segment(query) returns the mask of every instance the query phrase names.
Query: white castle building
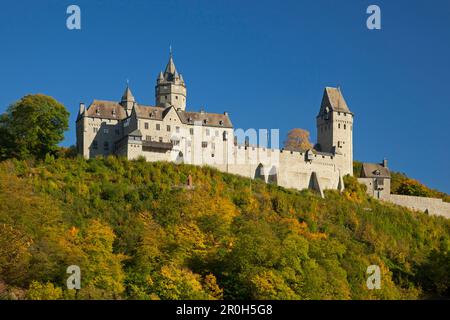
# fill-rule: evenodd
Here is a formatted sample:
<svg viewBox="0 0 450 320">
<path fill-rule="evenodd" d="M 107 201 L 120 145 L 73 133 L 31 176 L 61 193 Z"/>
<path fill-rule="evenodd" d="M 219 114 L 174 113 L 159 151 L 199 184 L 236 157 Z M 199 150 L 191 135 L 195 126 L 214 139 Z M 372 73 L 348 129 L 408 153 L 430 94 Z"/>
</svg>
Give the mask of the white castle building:
<svg viewBox="0 0 450 320">
<path fill-rule="evenodd" d="M 86 158 L 111 155 L 123 156 L 132 159 L 143 157 L 148 161 L 167 161 L 212 166 L 222 171 L 247 177 L 264 179 L 267 183 L 275 183 L 283 187 L 299 189 L 312 188 L 323 194 L 323 189 L 344 189 L 342 177 L 347 174 L 353 175 L 353 116 L 339 88 L 325 88 L 319 111 L 316 119 L 318 140 L 315 148 L 300 152 L 284 150 L 277 147 L 269 148 L 263 140 L 267 140 L 267 133 L 260 135 L 259 143 L 253 146 L 249 143 L 237 144 L 237 137 L 243 133 L 256 138 L 256 131 L 235 130 L 227 112 L 222 113 L 196 112 L 187 110 L 187 88 L 182 75 L 177 71 L 171 54 L 164 72 L 160 72 L 155 89 L 155 106 L 145 105 L 136 101 L 128 85 L 120 101 L 94 100 L 88 108 L 81 102 L 76 123 L 78 152 Z M 271 132 L 271 141 L 278 140 L 277 132 Z"/>
</svg>

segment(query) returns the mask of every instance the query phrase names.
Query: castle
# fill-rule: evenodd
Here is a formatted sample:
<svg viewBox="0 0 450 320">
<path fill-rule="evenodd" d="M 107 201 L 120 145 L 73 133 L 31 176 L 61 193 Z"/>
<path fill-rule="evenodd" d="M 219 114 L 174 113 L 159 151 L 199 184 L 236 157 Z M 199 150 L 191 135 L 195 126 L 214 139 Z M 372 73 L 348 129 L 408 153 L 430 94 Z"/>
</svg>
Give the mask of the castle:
<svg viewBox="0 0 450 320">
<path fill-rule="evenodd" d="M 324 189 L 344 189 L 342 177 L 347 174 L 353 175 L 353 144 L 352 140 L 353 116 L 339 88 L 325 88 L 317 119 L 318 140 L 315 148 L 298 152 L 269 147 L 262 142 L 255 145 L 237 143 L 237 133 L 227 112 L 221 113 L 197 112 L 186 110 L 187 100 L 187 87 L 182 75 L 177 70 L 171 53 L 164 72 L 160 72 L 156 82 L 154 106 L 144 105 L 137 102 L 128 85 L 120 102 L 96 100 L 87 108 L 81 102 L 76 123 L 78 152 L 86 158 L 111 155 L 124 156 L 130 159 L 143 157 L 148 161 L 169 161 L 212 166 L 222 171 L 252 178 L 256 178 L 285 187 L 298 189 L 311 188 L 323 194 Z M 244 135 L 252 135 L 252 131 L 245 131 Z M 279 138 L 271 133 L 272 141 Z"/>
<path fill-rule="evenodd" d="M 286 188 L 303 189 L 309 188 L 319 192 L 323 198 L 325 189 L 344 190 L 343 175 L 353 175 L 353 116 L 339 88 L 325 87 L 316 121 L 317 131 L 317 142 L 312 149 L 300 151 L 291 151 L 273 147 L 274 141 L 278 142 L 277 131 L 270 135 L 271 147 L 267 146 L 268 132 L 260 129 L 259 138 L 255 130 L 244 130 L 234 128 L 228 113 L 210 113 L 203 110 L 197 112 L 186 110 L 187 100 L 187 87 L 182 75 L 177 70 L 171 53 L 165 71 L 159 73 L 155 88 L 155 106 L 139 104 L 134 97 L 128 84 L 120 101 L 94 100 L 87 109 L 84 103 L 80 103 L 76 124 L 77 149 L 79 154 L 89 159 L 98 156 L 116 155 L 131 159 L 144 158 L 148 161 L 168 161 L 211 166 L 221 171 L 251 178 L 260 179 Z M 382 164 L 364 163 L 357 181 L 366 185 L 368 194 L 375 198 L 433 214 L 450 218 L 450 203 L 445 203 L 440 199 L 390 194 L 390 173 L 385 159 Z M 246 143 L 238 143 L 238 137 L 244 138 Z M 250 138 L 258 143 L 250 145 Z"/>
</svg>

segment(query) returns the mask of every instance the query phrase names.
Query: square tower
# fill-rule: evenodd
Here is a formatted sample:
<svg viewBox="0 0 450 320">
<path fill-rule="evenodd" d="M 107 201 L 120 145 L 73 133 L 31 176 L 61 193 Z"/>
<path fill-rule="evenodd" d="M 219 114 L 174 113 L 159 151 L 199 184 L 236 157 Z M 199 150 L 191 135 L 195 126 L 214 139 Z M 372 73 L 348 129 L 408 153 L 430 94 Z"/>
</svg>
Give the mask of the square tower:
<svg viewBox="0 0 450 320">
<path fill-rule="evenodd" d="M 323 96 L 319 113 L 316 118 L 317 124 L 317 132 L 318 142 L 315 148 L 321 151 L 331 153 L 342 159 L 342 162 L 336 159 L 338 164 L 341 168 L 343 175 L 348 174 L 353 175 L 353 142 L 352 138 L 353 124 L 353 113 L 350 111 L 342 94 L 340 88 L 325 87 Z"/>
<path fill-rule="evenodd" d="M 180 109 L 184 111 L 186 108 L 186 100 L 187 92 L 185 83 L 182 75 L 177 72 L 173 59 L 171 52 L 170 57 L 164 73 L 160 72 L 157 80 L 157 84 L 155 90 L 156 106 L 168 106 L 170 105 L 175 107 L 175 109 Z"/>
</svg>

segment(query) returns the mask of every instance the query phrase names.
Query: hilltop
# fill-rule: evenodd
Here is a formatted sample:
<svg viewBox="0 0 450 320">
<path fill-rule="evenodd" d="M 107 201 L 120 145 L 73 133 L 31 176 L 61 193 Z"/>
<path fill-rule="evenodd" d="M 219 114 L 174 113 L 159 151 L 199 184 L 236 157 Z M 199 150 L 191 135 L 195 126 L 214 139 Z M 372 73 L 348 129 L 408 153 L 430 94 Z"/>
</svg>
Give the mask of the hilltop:
<svg viewBox="0 0 450 320">
<path fill-rule="evenodd" d="M 258 181 L 223 173 L 211 168 L 160 162 L 150 163 L 140 160 L 131 161 L 114 157 L 85 160 L 81 158 L 55 158 L 48 156 L 41 162 L 11 160 L 0 162 L 0 294 L 3 298 L 38 299 L 266 299 L 413 299 L 450 295 L 450 221 L 368 198 L 354 178 L 345 177 L 346 189 L 341 195 L 338 191 L 327 191 L 325 200 L 309 190 L 299 191 L 286 189 Z M 82 274 L 82 287 L 76 295 L 64 288 L 67 280 L 66 267 L 79 264 Z M 366 286 L 366 268 L 374 264 L 381 267 L 382 290 L 368 290 Z M 194 186 L 185 185 L 189 174 Z"/>
</svg>

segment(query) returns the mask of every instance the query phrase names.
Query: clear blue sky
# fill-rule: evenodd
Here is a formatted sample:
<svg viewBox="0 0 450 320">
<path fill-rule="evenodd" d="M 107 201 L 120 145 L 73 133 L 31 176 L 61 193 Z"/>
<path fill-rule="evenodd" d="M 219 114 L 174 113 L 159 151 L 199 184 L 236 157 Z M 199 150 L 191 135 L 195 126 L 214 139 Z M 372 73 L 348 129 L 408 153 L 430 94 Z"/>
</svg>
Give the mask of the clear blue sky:
<svg viewBox="0 0 450 320">
<path fill-rule="evenodd" d="M 449 138 L 450 114 L 450 0 L 422 1 L 334 1 L 330 0 L 302 1 L 268 1 L 264 0 L 216 1 L 212 0 L 154 1 L 134 0 L 124 1 L 64 0 L 26 1 L 16 0 L 3 2 L 0 11 L 0 112 L 23 95 L 30 93 L 43 93 L 53 96 L 67 107 L 71 113 L 70 128 L 62 145 L 75 144 L 74 123 L 80 100 L 89 104 L 94 99 L 120 100 L 127 77 L 138 103 L 153 104 L 155 79 L 167 62 L 169 45 L 173 45 L 175 62 L 188 85 L 188 109 L 198 110 L 203 106 L 210 112 L 229 112 L 236 128 L 279 128 L 283 137 L 290 128 L 299 127 L 309 129 L 315 142 L 315 120 L 324 87 L 340 85 L 350 108 L 355 113 L 354 136 L 354 159 L 375 162 L 388 158 L 391 169 L 404 172 L 435 188 L 450 192 Z M 66 8 L 71 4 L 80 5 L 82 13 L 82 31 L 71 31 L 66 28 Z M 366 9 L 371 3 L 381 7 L 382 28 L 379 32 L 366 29 Z"/>
</svg>

